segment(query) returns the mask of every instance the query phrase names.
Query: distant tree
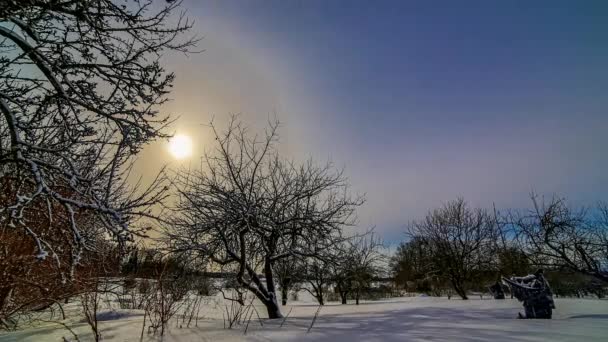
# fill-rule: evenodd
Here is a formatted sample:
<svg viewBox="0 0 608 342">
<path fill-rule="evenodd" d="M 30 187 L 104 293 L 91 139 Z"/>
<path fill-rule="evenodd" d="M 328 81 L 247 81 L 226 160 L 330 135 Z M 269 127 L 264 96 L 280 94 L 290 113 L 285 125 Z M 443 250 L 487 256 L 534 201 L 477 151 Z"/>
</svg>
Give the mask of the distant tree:
<svg viewBox="0 0 608 342">
<path fill-rule="evenodd" d="M 529 257 L 518 248 L 514 246 L 503 248 L 499 247 L 497 251 L 498 261 L 498 269 L 499 273 L 507 277 L 519 275 L 524 275 L 529 274 L 532 270 L 532 266 Z"/>
<path fill-rule="evenodd" d="M 280 308 L 277 302 L 275 265 L 279 260 L 294 257 L 305 258 L 318 256 L 343 240 L 342 231 L 344 227 L 354 224 L 356 208 L 362 203 L 362 199 L 349 194 L 347 182 L 341 171 L 334 171 L 330 164 L 318 167 L 310 161 L 299 165 L 282 159 L 274 149 L 277 138 L 277 123 L 270 124 L 263 139 L 250 136 L 244 127 L 233 117 L 224 133 L 220 133 L 212 126 L 217 146 L 215 153 L 206 156 L 204 168 L 195 171 L 187 170 L 178 173 L 175 181 L 179 194 L 172 225 L 167 229 L 166 236 L 169 245 L 176 251 L 190 251 L 209 258 L 217 264 L 232 268 L 240 285 L 255 295 L 266 307 L 270 318 L 281 317 Z M 264 273 L 264 282 L 257 274 L 258 269 Z"/>
<path fill-rule="evenodd" d="M 360 297 L 362 293 L 370 288 L 372 280 L 379 277 L 382 272 L 381 263 L 385 256 L 381 253 L 382 243 L 374 234 L 368 234 L 366 235 L 349 240 L 350 248 L 346 251 L 350 257 L 346 259 L 348 261 L 343 266 L 350 275 L 350 286 L 354 296 L 356 305 L 359 305 Z"/>
<path fill-rule="evenodd" d="M 516 227 L 512 224 L 510 219 L 503 216 L 494 208 L 494 216 L 498 237 L 496 240 L 496 251 L 497 257 L 496 262 L 496 266 L 499 276 L 504 276 L 508 277 L 525 275 L 532 271 L 532 267 L 528 255 L 523 251 L 519 247 L 515 238 L 517 235 Z"/>
<path fill-rule="evenodd" d="M 419 280 L 424 279 L 438 271 L 434 267 L 430 246 L 427 241 L 421 238 L 414 236 L 411 240 L 400 243 L 394 255 L 391 257 L 390 264 L 391 271 L 396 283 L 404 286 L 410 283 L 414 283 Z"/>
<path fill-rule="evenodd" d="M 605 297 L 608 292 L 608 288 L 604 282 L 594 277 L 582 274 L 581 272 L 576 272 L 569 270 L 549 270 L 545 272 L 547 280 L 550 282 L 552 290 L 557 297 L 576 297 L 581 298 L 589 295 L 593 295 L 600 299 Z"/>
<path fill-rule="evenodd" d="M 334 255 L 330 264 L 328 262 L 327 269 L 331 275 L 330 276 L 332 281 L 335 285 L 335 290 L 341 298 L 341 304 L 347 304 L 348 296 L 353 291 L 353 275 L 352 271 L 353 257 L 349 252 L 349 245 L 347 241 L 338 248 L 334 249 Z"/>
<path fill-rule="evenodd" d="M 275 262 L 273 268 L 276 275 L 277 283 L 279 285 L 281 292 L 281 301 L 283 306 L 287 305 L 288 296 L 290 292 L 298 290 L 305 274 L 305 270 L 300 259 L 295 257 L 290 257 L 288 258 L 280 259 Z"/>
<path fill-rule="evenodd" d="M 408 230 L 411 236 L 422 241 L 427 245 L 432 256 L 433 267 L 437 270 L 439 275 L 449 280 L 455 292 L 463 299 L 468 299 L 467 290 L 476 273 L 490 265 L 494 261 L 493 248 L 496 244 L 497 237 L 494 219 L 484 209 L 471 209 L 463 199 L 458 199 L 430 212 L 424 220 L 413 223 Z"/>
<path fill-rule="evenodd" d="M 535 265 L 550 268 L 567 269 L 594 277 L 604 282 L 608 282 L 608 209 L 601 203 L 596 210 L 600 215 L 592 216 L 587 209 L 573 210 L 569 208 L 563 198 L 553 198 L 547 202 L 539 200 L 537 195 L 532 194 L 533 209 L 525 212 L 510 212 L 506 218 L 515 229 L 517 242 L 520 249 L 525 252 Z"/>
<path fill-rule="evenodd" d="M 330 286 L 333 282 L 332 274 L 329 271 L 330 267 L 334 264 L 334 260 L 326 256 L 323 258 L 308 258 L 305 262 L 304 267 L 305 271 L 304 276 L 306 285 L 301 288 L 311 294 L 317 301 L 321 305 L 325 305 L 327 294 Z"/>
</svg>

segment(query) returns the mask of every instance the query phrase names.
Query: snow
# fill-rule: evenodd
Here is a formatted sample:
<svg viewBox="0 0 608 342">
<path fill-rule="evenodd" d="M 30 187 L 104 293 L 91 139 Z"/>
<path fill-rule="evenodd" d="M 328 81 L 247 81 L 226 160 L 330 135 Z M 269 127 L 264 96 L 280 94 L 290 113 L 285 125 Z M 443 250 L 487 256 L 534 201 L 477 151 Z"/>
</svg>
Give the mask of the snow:
<svg viewBox="0 0 608 342">
<path fill-rule="evenodd" d="M 417 296 L 361 303 L 362 305 L 330 303 L 322 308 L 312 329 L 307 333 L 318 306 L 307 298 L 282 308 L 283 315 L 291 312 L 281 328 L 282 319 L 264 321 L 263 327 L 255 317 L 250 322 L 245 336 L 245 323 L 230 330 L 224 329 L 220 306 L 209 305 L 200 311 L 198 327 L 179 328 L 173 320 L 163 341 L 170 342 L 211 341 L 349 341 L 531 341 L 608 341 L 608 301 L 587 299 L 556 299 L 556 308 L 553 320 L 516 320 L 517 313 L 524 310 L 518 300 L 471 299 L 467 301 L 453 299 Z M 115 313 L 107 312 L 101 313 L 104 319 L 100 322 L 101 332 L 104 341 L 139 341 L 143 311 L 131 310 L 120 310 Z M 58 325 L 47 324 L 42 326 L 9 333 L 0 334 L 0 341 L 60 341 L 62 336 L 70 337 L 70 333 Z M 80 335 L 80 341 L 90 341 L 92 336 L 86 324 L 76 321 L 69 326 Z M 160 341 L 159 337 L 145 336 L 143 341 Z M 256 306 L 261 315 L 265 314 L 264 307 Z"/>
<path fill-rule="evenodd" d="M 129 317 L 135 316 L 139 316 L 140 314 L 136 312 L 138 310 L 113 310 L 111 311 L 104 311 L 100 312 L 97 314 L 97 318 L 98 322 L 105 321 L 117 320 L 122 319 Z"/>
</svg>

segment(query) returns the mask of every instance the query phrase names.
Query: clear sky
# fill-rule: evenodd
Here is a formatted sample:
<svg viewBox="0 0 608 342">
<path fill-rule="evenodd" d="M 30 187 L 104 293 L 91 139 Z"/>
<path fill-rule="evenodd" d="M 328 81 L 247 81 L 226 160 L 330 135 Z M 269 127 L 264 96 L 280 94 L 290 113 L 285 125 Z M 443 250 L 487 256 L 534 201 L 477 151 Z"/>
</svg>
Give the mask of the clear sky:
<svg viewBox="0 0 608 342">
<path fill-rule="evenodd" d="M 514 208 L 529 206 L 529 191 L 566 196 L 574 204 L 590 204 L 599 199 L 608 200 L 608 1 L 293 1 L 187 1 L 183 4 L 188 16 L 196 21 L 195 32 L 204 38 L 198 46 L 206 51 L 186 58 L 180 55 L 166 57 L 167 68 L 176 72 L 177 79 L 168 110 L 180 116 L 175 125 L 176 132 L 194 135 L 197 154 L 212 144 L 203 125 L 212 117 L 221 122 L 231 113 L 242 113 L 244 121 L 260 126 L 272 112 L 283 122 L 282 143 L 287 154 L 299 159 L 310 155 L 322 161 L 331 159 L 339 166 L 344 166 L 356 191 L 367 193 L 368 202 L 359 214 L 362 226 L 375 225 L 387 240 L 400 239 L 404 224 L 425 214 L 427 210 L 462 195 L 474 206 Z M 145 165 L 160 165 L 159 146 L 153 146 L 141 156 Z"/>
</svg>

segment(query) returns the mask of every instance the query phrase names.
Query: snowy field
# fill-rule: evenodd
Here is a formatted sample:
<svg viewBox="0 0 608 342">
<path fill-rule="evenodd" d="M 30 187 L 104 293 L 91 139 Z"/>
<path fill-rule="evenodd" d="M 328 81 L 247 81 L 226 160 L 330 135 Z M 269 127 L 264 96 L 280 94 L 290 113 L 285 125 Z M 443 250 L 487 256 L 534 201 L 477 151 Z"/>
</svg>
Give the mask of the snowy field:
<svg viewBox="0 0 608 342">
<path fill-rule="evenodd" d="M 218 304 L 210 304 L 200 311 L 198 327 L 181 328 L 173 321 L 162 341 L 330 341 L 334 342 L 345 341 L 521 341 L 608 341 L 608 301 L 585 299 L 556 299 L 556 308 L 553 320 L 519 320 L 515 318 L 523 306 L 515 300 L 472 299 L 468 301 L 455 299 L 424 297 L 410 297 L 363 303 L 359 306 L 330 303 L 322 308 L 312 329 L 307 333 L 318 306 L 307 298 L 283 308 L 283 314 L 291 313 L 284 323 L 280 320 L 263 320 L 263 327 L 257 318 L 251 320 L 245 334 L 246 323 L 224 330 L 221 309 L 222 302 L 213 300 Z M 101 314 L 101 331 L 104 341 L 139 341 L 142 325 L 143 311 L 115 310 Z M 63 336 L 69 337 L 70 333 L 56 324 L 47 324 L 19 331 L 0 334 L 0 341 L 29 341 L 33 342 L 62 341 Z M 87 325 L 77 320 L 66 322 L 79 336 L 81 341 L 90 341 L 92 336 Z M 159 337 L 144 335 L 144 341 L 160 341 Z M 265 312 L 263 307 L 258 307 L 260 314 Z"/>
</svg>

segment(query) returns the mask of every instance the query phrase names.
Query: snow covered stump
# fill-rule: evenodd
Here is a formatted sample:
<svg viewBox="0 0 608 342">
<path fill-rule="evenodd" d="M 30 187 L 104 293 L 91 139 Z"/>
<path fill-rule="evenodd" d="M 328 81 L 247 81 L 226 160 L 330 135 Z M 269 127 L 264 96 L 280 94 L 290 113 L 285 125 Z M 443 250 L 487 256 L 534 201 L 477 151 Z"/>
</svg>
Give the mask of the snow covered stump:
<svg viewBox="0 0 608 342">
<path fill-rule="evenodd" d="M 512 277 L 508 279 L 503 277 L 504 282 L 509 285 L 514 296 L 523 303 L 525 310 L 525 316 L 520 313 L 518 318 L 532 318 L 551 319 L 552 315 L 552 311 L 555 307 L 551 289 L 547 281 L 543 275 L 543 270 L 541 268 L 533 274 L 522 277 Z"/>
</svg>

